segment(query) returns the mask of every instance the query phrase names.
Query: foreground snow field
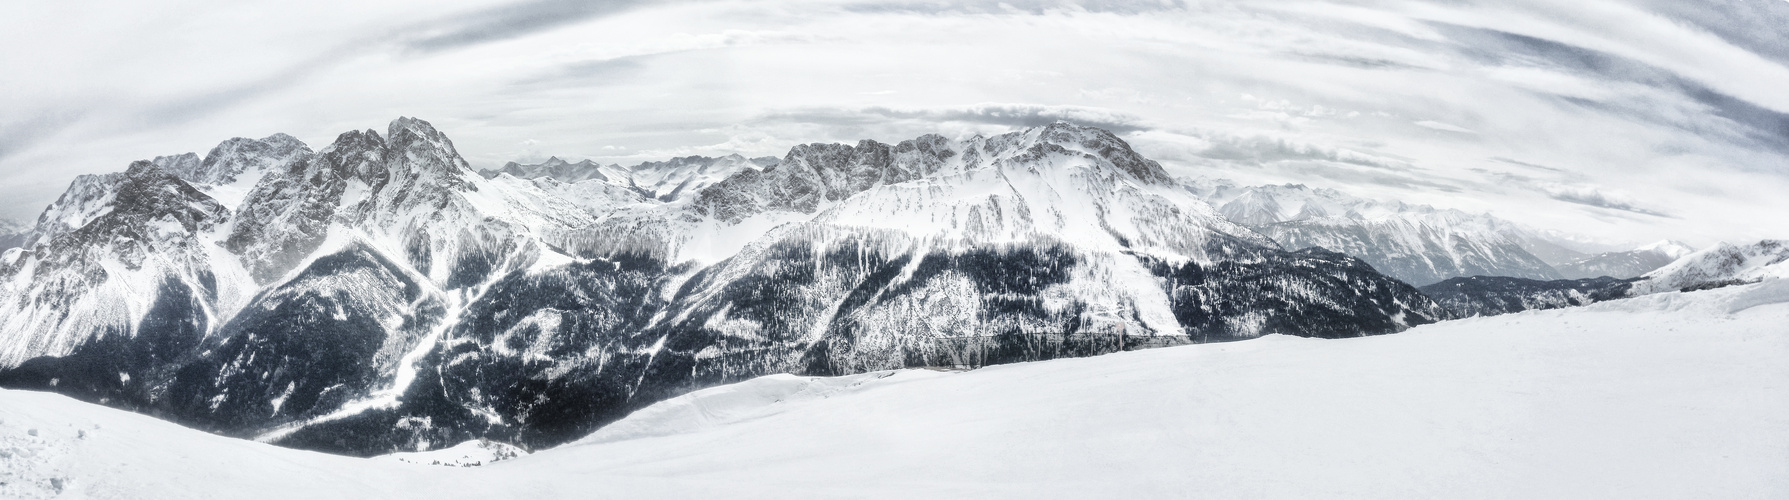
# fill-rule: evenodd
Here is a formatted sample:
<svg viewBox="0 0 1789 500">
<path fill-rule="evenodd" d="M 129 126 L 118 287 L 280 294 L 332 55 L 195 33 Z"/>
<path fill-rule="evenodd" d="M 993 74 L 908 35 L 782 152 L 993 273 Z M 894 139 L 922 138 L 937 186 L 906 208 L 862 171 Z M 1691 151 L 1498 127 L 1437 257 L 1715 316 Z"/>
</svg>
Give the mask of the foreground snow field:
<svg viewBox="0 0 1789 500">
<path fill-rule="evenodd" d="M 1344 340 L 1303 339 L 1284 336 L 987 368 L 961 373 L 898 371 L 834 378 L 772 376 L 698 392 L 656 404 L 573 444 L 481 467 L 439 467 L 326 455 L 213 436 L 146 417 L 41 393 L 0 390 L 0 498 L 275 498 L 686 498 L 691 497 L 1004 498 L 1781 498 L 1789 495 L 1789 283 L 1789 279 L 1692 293 L 1667 293 L 1582 307 L 1439 323 L 1395 335 Z"/>
</svg>

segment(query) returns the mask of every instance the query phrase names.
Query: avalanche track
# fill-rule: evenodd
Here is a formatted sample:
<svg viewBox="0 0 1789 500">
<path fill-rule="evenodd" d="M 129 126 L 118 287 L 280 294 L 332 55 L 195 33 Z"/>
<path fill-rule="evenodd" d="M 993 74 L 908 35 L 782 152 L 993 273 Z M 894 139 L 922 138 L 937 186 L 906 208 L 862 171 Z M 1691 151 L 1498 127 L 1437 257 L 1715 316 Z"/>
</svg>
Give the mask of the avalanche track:
<svg viewBox="0 0 1789 500">
<path fill-rule="evenodd" d="M 559 498 L 563 497 L 1136 498 L 1782 498 L 1789 495 L 1789 384 L 1789 279 L 1689 293 L 1670 292 L 1576 308 L 1443 322 L 1388 336 L 1326 341 L 1284 336 L 982 368 L 958 373 L 907 370 L 828 378 L 776 375 L 708 389 L 658 403 L 571 444 L 480 467 L 439 467 L 321 454 L 214 436 L 142 416 L 42 393 L 0 390 L 0 498 Z"/>
</svg>

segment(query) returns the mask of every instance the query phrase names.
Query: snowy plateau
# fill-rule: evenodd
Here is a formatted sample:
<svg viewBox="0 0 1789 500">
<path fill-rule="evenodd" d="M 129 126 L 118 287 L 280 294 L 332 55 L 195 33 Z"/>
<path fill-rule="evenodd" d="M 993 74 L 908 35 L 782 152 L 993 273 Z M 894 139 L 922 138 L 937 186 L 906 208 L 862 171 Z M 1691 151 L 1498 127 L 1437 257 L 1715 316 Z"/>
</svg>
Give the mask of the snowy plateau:
<svg viewBox="0 0 1789 500">
<path fill-rule="evenodd" d="M 131 499 L 240 498 L 1232 498 L 1783 498 L 1789 490 L 1789 367 L 1780 359 L 1789 349 L 1789 279 L 1701 291 L 1663 293 L 1581 307 L 1442 322 L 1387 336 L 1329 341 L 1277 335 L 1241 342 L 1173 347 L 951 372 L 901 369 L 838 377 L 771 375 L 662 400 L 575 442 L 478 467 L 446 467 L 313 453 L 223 437 L 53 394 L 0 390 L 0 497 Z"/>
<path fill-rule="evenodd" d="M 475 172 L 444 133 L 421 119 L 399 118 L 381 130 L 348 131 L 319 149 L 282 134 L 131 163 L 124 172 L 81 176 L 29 227 L 0 226 L 0 348 L 0 498 L 120 498 L 269 497 L 418 498 L 782 496 L 865 497 L 1779 497 L 1789 493 L 1784 320 L 1789 317 L 1789 242 L 1768 240 L 1695 249 L 1669 241 L 1616 252 L 1484 214 L 1354 197 L 1332 189 L 1175 177 L 1110 131 L 1062 122 L 991 136 L 798 145 L 781 158 L 685 157 L 627 167 L 558 159 Z"/>
</svg>

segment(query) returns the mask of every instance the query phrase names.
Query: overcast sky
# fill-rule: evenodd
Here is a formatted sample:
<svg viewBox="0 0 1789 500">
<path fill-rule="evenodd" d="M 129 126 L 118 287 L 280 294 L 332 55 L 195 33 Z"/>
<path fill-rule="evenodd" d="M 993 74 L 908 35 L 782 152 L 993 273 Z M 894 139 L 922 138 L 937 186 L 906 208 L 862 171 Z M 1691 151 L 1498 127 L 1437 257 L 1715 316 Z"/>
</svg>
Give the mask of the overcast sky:
<svg viewBox="0 0 1789 500">
<path fill-rule="evenodd" d="M 1491 213 L 1531 225 L 1635 243 L 1671 237 L 1701 244 L 1789 236 L 1789 4 L 1783 0 L 1576 0 L 1298 1 L 894 2 L 876 0 L 631 2 L 448 0 L 404 2 L 66 1 L 9 0 L 0 6 L 0 216 L 30 221 L 79 174 L 120 171 L 132 160 L 191 151 L 203 154 L 223 139 L 289 133 L 320 149 L 347 129 L 379 129 L 399 115 L 428 119 L 451 137 L 475 168 L 555 156 L 628 164 L 690 154 L 783 155 L 791 145 L 808 142 L 898 141 L 929 132 L 965 138 L 1063 119 L 1112 129 L 1178 174 L 1333 187 L 1355 194 Z"/>
</svg>

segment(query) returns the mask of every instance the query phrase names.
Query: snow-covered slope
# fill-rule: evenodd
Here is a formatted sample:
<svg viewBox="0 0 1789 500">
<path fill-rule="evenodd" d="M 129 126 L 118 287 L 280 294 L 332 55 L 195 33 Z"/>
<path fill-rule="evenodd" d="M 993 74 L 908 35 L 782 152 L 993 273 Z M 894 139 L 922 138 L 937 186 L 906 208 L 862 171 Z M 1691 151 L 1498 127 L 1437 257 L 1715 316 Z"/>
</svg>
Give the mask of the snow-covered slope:
<svg viewBox="0 0 1789 500">
<path fill-rule="evenodd" d="M 1711 288 L 1775 278 L 1789 277 L 1789 240 L 1763 240 L 1752 244 L 1736 245 L 1724 242 L 1690 254 L 1645 275 L 1633 285 L 1632 295 L 1640 295 L 1687 289 Z"/>
<path fill-rule="evenodd" d="M 1301 339 L 1287 336 L 993 367 L 958 373 L 913 370 L 828 378 L 777 375 L 699 391 L 650 406 L 573 444 L 479 467 L 438 467 L 324 455 L 214 436 L 150 418 L 40 393 L 0 390 L 0 496 L 11 498 L 512 498 L 607 497 L 634 498 L 1094 498 L 1781 498 L 1789 492 L 1789 368 L 1779 359 L 1789 348 L 1789 279 L 1690 293 L 1664 293 L 1584 307 L 1453 321 L 1419 327 L 1400 335 L 1340 340 Z"/>
<path fill-rule="evenodd" d="M 1256 230 L 1290 249 L 1318 247 L 1360 258 L 1379 271 L 1417 285 L 1426 285 L 1454 277 L 1485 275 L 1555 280 L 1562 276 L 1547 263 L 1528 250 L 1551 246 L 1539 234 L 1489 215 L 1359 198 L 1331 189 L 1314 189 L 1300 184 L 1239 186 L 1224 180 L 1194 179 L 1183 181 L 1186 188 L 1218 208 L 1225 217 Z"/>
<path fill-rule="evenodd" d="M 1607 276 L 1617 278 L 1631 278 L 1640 276 L 1671 263 L 1694 252 L 1694 249 L 1680 242 L 1667 240 L 1657 242 L 1626 251 L 1601 253 L 1555 266 L 1558 271 L 1567 278 L 1575 279 L 1592 278 Z"/>
<path fill-rule="evenodd" d="M 467 441 L 455 446 L 423 452 L 404 452 L 384 455 L 374 458 L 404 463 L 452 467 L 478 467 L 527 455 L 527 451 L 505 443 L 480 439 Z"/>
<path fill-rule="evenodd" d="M 41 216 L 27 248 L 16 248 L 0 253 L 0 366 L 11 367 L 37 356 L 66 356 L 93 340 L 154 337 L 171 345 L 187 345 L 204 338 L 245 303 L 253 290 L 242 268 L 229 253 L 208 239 L 231 220 L 230 210 L 168 171 L 147 161 L 138 161 L 123 173 L 83 177 Z M 166 362 L 147 352 L 126 358 L 149 363 Z"/>
<path fill-rule="evenodd" d="M 692 156 L 675 158 L 661 162 L 646 162 L 630 168 L 632 184 L 647 193 L 649 197 L 666 201 L 671 201 L 691 196 L 742 171 L 763 169 L 777 165 L 779 161 L 776 157 L 749 158 L 734 154 L 721 157 Z"/>
<path fill-rule="evenodd" d="M 549 206 L 556 203 L 566 203 L 581 209 L 594 218 L 604 217 L 622 208 L 634 205 L 653 205 L 645 194 L 636 189 L 606 181 L 594 179 L 574 182 L 563 182 L 551 177 L 540 177 L 529 179 L 513 177 L 505 172 L 490 179 L 491 183 L 503 186 L 516 196 L 540 198 L 533 203 L 543 206 Z M 552 207 L 556 211 L 565 211 L 564 207 Z"/>
<path fill-rule="evenodd" d="M 79 176 L 59 199 L 44 211 L 20 248 L 0 255 L 0 337 L 0 366 L 11 367 L 35 356 L 64 356 L 95 339 L 110 338 L 106 347 L 93 346 L 90 356 L 116 356 L 112 351 L 147 351 L 159 353 L 132 364 L 154 364 L 214 332 L 250 299 L 257 287 L 236 257 L 216 243 L 235 226 L 234 212 L 248 192 L 265 174 L 282 172 L 311 158 L 309 147 L 287 135 L 277 134 L 260 140 L 236 138 L 223 142 L 202 159 L 192 152 L 133 163 L 125 173 Z M 138 338 L 161 346 L 129 346 Z"/>
</svg>

